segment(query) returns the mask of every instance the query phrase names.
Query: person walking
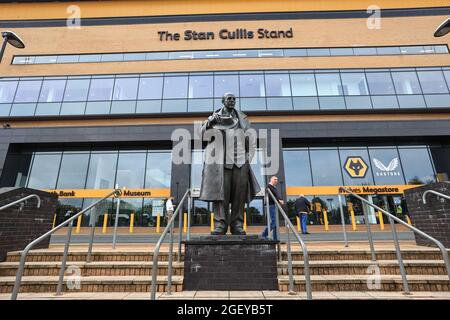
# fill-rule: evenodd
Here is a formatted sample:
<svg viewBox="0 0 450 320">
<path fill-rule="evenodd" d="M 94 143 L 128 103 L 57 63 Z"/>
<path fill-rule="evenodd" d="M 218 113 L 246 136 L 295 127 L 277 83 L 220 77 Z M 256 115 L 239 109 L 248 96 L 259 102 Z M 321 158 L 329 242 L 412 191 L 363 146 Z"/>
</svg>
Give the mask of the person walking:
<svg viewBox="0 0 450 320">
<path fill-rule="evenodd" d="M 168 223 L 173 215 L 174 211 L 174 206 L 172 200 L 174 199 L 173 197 L 169 197 L 166 202 L 166 213 L 165 217 L 166 223 Z"/>
<path fill-rule="evenodd" d="M 311 204 L 309 200 L 302 194 L 296 199 L 296 200 L 294 205 L 296 214 L 300 219 L 301 225 L 302 234 L 309 234 L 307 231 L 307 221 L 308 215 L 311 211 Z"/>
<path fill-rule="evenodd" d="M 276 211 L 275 207 L 276 205 L 272 197 L 270 195 L 268 196 L 269 200 L 269 204 L 270 226 L 270 230 L 269 232 L 268 227 L 265 228 L 261 235 L 263 238 L 267 238 L 269 233 L 270 232 L 273 232 L 273 238 L 274 240 L 278 240 L 278 236 L 276 228 Z M 267 189 L 269 189 L 273 194 L 277 200 L 281 205 L 284 205 L 284 202 L 280 192 L 279 191 L 276 187 L 278 184 L 278 177 L 274 176 L 272 176 L 268 185 L 267 184 Z"/>
</svg>

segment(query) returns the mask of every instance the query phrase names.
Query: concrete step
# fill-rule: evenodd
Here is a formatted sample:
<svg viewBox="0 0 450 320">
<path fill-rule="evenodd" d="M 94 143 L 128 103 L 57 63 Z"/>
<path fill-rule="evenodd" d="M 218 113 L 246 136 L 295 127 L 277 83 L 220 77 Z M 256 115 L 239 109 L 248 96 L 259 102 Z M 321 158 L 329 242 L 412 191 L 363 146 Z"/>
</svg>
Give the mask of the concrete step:
<svg viewBox="0 0 450 320">
<path fill-rule="evenodd" d="M 150 296 L 151 284 L 151 276 L 102 276 L 80 277 L 79 282 L 79 288 L 68 289 L 68 285 L 75 283 L 75 278 L 67 276 L 63 285 L 63 292 L 148 292 Z M 56 292 L 58 277 L 52 276 L 24 276 L 22 280 L 20 291 L 21 293 L 34 292 Z M 0 277 L 0 293 L 11 293 L 14 285 L 15 277 Z M 181 276 L 173 276 L 172 281 L 172 291 L 177 292 L 182 291 L 182 285 L 183 281 Z M 167 290 L 167 276 L 159 276 L 157 279 L 157 291 L 162 292 Z"/>
<path fill-rule="evenodd" d="M 369 267 L 378 265 L 380 274 L 389 275 L 396 275 L 400 274 L 400 271 L 397 260 L 378 260 L 375 264 L 369 260 L 330 260 L 320 261 L 314 260 L 310 262 L 310 271 L 311 275 L 362 275 L 374 272 Z M 447 271 L 443 260 L 403 260 L 408 275 L 447 275 Z M 304 275 L 304 261 L 293 261 L 293 275 Z M 278 275 L 288 275 L 288 261 L 283 261 L 278 263 Z"/>
<path fill-rule="evenodd" d="M 379 275 L 379 286 L 376 285 L 374 275 L 330 275 L 324 276 L 316 275 L 312 275 L 311 278 L 312 291 L 366 291 L 370 290 L 377 291 L 403 291 L 402 279 L 400 275 Z M 436 275 L 407 275 L 409 286 L 411 291 L 431 291 L 433 292 L 440 291 L 450 292 L 450 282 L 448 276 Z M 305 284 L 305 277 L 297 274 L 294 278 L 294 283 L 295 291 L 302 292 L 306 291 Z M 288 291 L 289 280 L 289 276 L 279 276 L 278 278 L 280 291 Z"/>
<path fill-rule="evenodd" d="M 82 261 L 72 261 L 67 264 L 67 268 L 74 267 L 80 268 L 81 276 L 138 276 L 151 275 L 153 263 L 152 261 L 94 261 L 90 263 Z M 25 265 L 24 276 L 58 276 L 61 266 L 61 262 L 55 261 L 48 262 L 27 262 Z M 5 262 L 0 264 L 0 277 L 15 276 L 20 262 Z M 183 276 L 184 264 L 174 261 L 172 267 L 172 275 L 176 275 Z M 168 275 L 168 261 L 160 261 L 158 264 L 158 275 Z"/>
</svg>

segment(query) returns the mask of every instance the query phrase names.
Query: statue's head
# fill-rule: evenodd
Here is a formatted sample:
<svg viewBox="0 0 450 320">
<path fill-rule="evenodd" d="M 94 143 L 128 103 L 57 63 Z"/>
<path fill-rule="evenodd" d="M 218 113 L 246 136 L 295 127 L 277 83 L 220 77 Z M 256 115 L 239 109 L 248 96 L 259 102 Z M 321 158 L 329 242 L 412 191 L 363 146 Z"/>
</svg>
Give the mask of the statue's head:
<svg viewBox="0 0 450 320">
<path fill-rule="evenodd" d="M 222 98 L 222 104 L 226 107 L 230 109 L 234 109 L 236 102 L 236 98 L 234 94 L 230 93 L 225 93 Z"/>
</svg>

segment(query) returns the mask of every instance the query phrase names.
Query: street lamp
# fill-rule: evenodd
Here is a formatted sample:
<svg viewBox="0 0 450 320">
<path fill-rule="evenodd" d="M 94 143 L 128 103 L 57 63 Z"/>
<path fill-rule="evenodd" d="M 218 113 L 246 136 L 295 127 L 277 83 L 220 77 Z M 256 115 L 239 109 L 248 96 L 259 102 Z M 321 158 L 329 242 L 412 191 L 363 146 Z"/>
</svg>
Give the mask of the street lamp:
<svg viewBox="0 0 450 320">
<path fill-rule="evenodd" d="M 3 41 L 2 46 L 0 52 L 0 64 L 2 60 L 2 59 L 7 43 L 8 43 L 14 47 L 21 49 L 25 48 L 25 45 L 21 39 L 14 33 L 10 31 L 3 31 L 5 32 L 1 32 L 2 38 L 3 36 Z"/>
<path fill-rule="evenodd" d="M 434 37 L 441 37 L 449 33 L 450 31 L 450 19 L 448 19 L 442 23 L 436 30 L 434 34 Z"/>
</svg>

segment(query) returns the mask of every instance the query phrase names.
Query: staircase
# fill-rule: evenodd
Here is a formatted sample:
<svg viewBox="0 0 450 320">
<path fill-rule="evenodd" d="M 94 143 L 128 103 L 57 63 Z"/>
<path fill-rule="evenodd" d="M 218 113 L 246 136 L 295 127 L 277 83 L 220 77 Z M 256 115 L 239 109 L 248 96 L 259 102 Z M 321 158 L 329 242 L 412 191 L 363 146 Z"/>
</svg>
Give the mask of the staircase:
<svg viewBox="0 0 450 320">
<path fill-rule="evenodd" d="M 384 291 L 403 291 L 402 281 L 394 248 L 390 249 L 376 249 L 377 262 L 372 262 L 370 250 L 343 249 L 339 250 L 309 250 L 311 280 L 312 284 L 312 292 L 325 291 L 369 291 L 373 290 Z M 411 291 L 445 291 L 450 292 L 450 283 L 441 253 L 438 249 L 418 247 L 414 249 L 401 250 L 409 284 Z M 294 281 L 295 291 L 304 293 L 305 287 L 303 255 L 300 251 L 292 251 Z M 287 254 L 282 252 L 282 261 L 278 263 L 279 285 L 280 291 L 288 291 L 289 280 L 288 271 Z M 379 286 L 374 283 L 375 273 L 379 274 Z"/>
<path fill-rule="evenodd" d="M 148 251 L 114 252 L 110 250 L 100 251 L 93 251 L 92 262 L 86 263 L 86 250 L 80 251 L 71 251 L 68 256 L 67 266 L 68 270 L 65 276 L 65 283 L 75 279 L 72 275 L 77 272 L 81 276 L 80 289 L 69 290 L 67 285 L 63 285 L 63 291 L 80 292 L 149 292 L 150 298 L 151 276 L 153 254 Z M 32 250 L 28 255 L 20 292 L 56 292 L 63 251 L 62 247 L 61 250 Z M 19 262 L 20 256 L 19 252 L 8 253 L 6 261 L 0 264 L 0 293 L 11 293 L 14 285 L 15 277 Z M 161 252 L 159 256 L 157 291 L 162 292 L 167 290 L 168 252 Z M 177 252 L 174 252 L 172 287 L 173 292 L 182 291 L 183 271 L 183 262 L 177 263 Z"/>
</svg>

